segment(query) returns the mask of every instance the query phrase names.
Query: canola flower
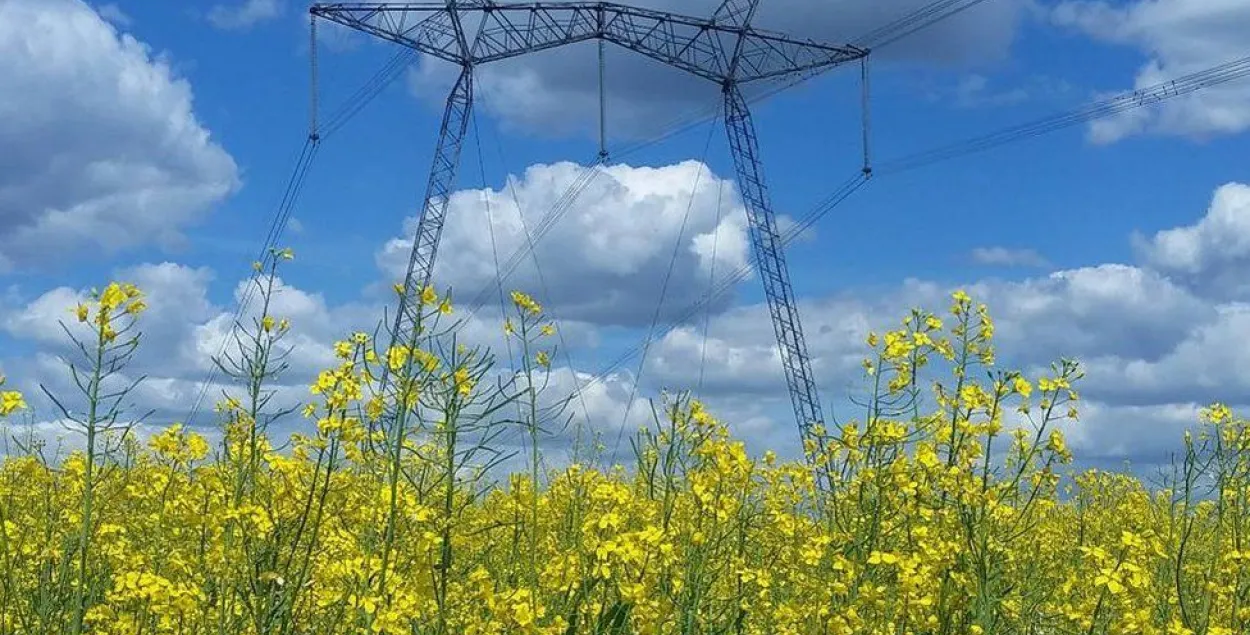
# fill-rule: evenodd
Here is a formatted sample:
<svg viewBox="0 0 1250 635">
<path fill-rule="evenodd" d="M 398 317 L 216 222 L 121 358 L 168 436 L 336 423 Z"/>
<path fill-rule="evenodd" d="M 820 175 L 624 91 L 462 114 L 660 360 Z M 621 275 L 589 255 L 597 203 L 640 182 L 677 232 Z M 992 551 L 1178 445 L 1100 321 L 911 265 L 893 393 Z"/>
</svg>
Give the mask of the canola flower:
<svg viewBox="0 0 1250 635">
<path fill-rule="evenodd" d="M 895 330 L 867 336 L 865 410 L 858 419 L 828 424 L 794 461 L 768 451 L 757 457 L 701 401 L 670 395 L 659 404 L 653 424 L 636 433 L 630 466 L 608 467 L 592 452 L 560 468 L 546 464 L 540 452 L 558 415 L 539 398 L 554 352 L 555 328 L 534 298 L 517 291 L 505 327 L 516 373 L 493 374 L 490 354 L 463 346 L 439 321 L 455 314 L 449 300 L 428 287 L 421 295 L 423 338 L 393 345 L 357 332 L 335 345 L 336 362 L 311 382 L 304 433 L 272 440 L 266 426 L 280 418 L 265 389 L 290 323 L 263 310 L 235 361 L 242 388 L 219 402 L 220 444 L 186 425 L 171 424 L 140 444 L 130 429 L 101 428 L 103 444 L 49 462 L 38 451 L 9 457 L 0 467 L 0 633 L 201 634 L 322 633 L 502 633 L 1062 634 L 1232 635 L 1250 628 L 1250 422 L 1219 403 L 1208 408 L 1164 488 L 1152 488 L 1128 475 L 1090 471 L 1060 479 L 1073 457 L 1061 430 L 1078 423 L 1080 366 L 1066 359 L 1035 377 L 996 367 L 990 312 L 961 291 L 944 317 L 915 310 Z M 116 345 L 143 312 L 142 293 L 131 285 L 112 284 L 72 313 L 93 329 L 100 351 Z M 494 449 L 515 426 L 528 440 L 525 468 L 504 475 Z M 0 416 L 26 407 L 21 394 L 0 391 Z"/>
<path fill-rule="evenodd" d="M 0 390 L 0 417 L 7 417 L 18 411 L 26 409 L 28 407 L 22 392 L 11 390 Z M 0 373 L 0 388 L 3 388 L 7 380 L 5 376 Z"/>
</svg>

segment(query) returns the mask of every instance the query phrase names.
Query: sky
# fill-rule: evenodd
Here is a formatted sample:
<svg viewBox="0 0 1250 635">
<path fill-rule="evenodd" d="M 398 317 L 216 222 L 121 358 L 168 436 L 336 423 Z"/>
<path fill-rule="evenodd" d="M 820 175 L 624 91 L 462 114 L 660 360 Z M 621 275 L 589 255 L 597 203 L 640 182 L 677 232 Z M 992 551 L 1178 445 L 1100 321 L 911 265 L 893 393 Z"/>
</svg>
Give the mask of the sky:
<svg viewBox="0 0 1250 635">
<path fill-rule="evenodd" d="M 1243 159 L 1250 147 L 1250 79 L 1228 84 L 904 172 L 882 171 L 786 249 L 786 257 L 825 411 L 840 421 L 855 418 L 867 332 L 894 326 L 912 306 L 942 312 L 958 287 L 987 303 L 998 324 L 999 365 L 1038 373 L 1063 356 L 1084 363 L 1082 421 L 1065 429 L 1083 465 L 1149 467 L 1164 462 L 1208 402 L 1250 405 L 1250 282 L 1250 174 Z M 0 0 L 0 371 L 28 395 L 37 432 L 52 439 L 61 429 L 44 391 L 71 395 L 72 377 L 61 359 L 73 353 L 59 323 L 88 290 L 114 280 L 134 281 L 150 296 L 142 349 L 128 375 L 147 377 L 132 399 L 153 425 L 185 420 L 208 431 L 221 379 L 211 372 L 310 126 L 310 37 L 306 3 L 282 0 L 163 3 L 142 1 Z M 717 87 L 611 46 L 606 56 L 607 147 L 611 154 L 504 283 L 535 294 L 560 324 L 566 351 L 555 358 L 553 391 L 583 389 L 573 411 L 612 442 L 618 430 L 644 423 L 661 389 L 694 389 L 750 448 L 793 451 L 798 438 L 760 280 L 752 274 L 688 322 L 667 330 L 716 281 L 754 262 L 724 127 L 716 118 Z M 1244 0 L 991 0 L 872 53 L 869 157 L 881 165 L 1242 58 L 1250 7 Z M 324 136 L 280 242 L 297 253 L 284 270 L 273 311 L 291 319 L 294 350 L 280 393 L 289 402 L 306 399 L 308 381 L 332 360 L 332 342 L 377 322 L 405 268 L 446 95 L 458 69 L 420 57 L 361 110 Z M 494 253 L 506 262 L 591 165 L 599 146 L 597 48 L 585 43 L 478 68 L 476 108 L 435 269 L 435 282 L 468 304 L 486 288 L 482 306 L 465 306 L 465 338 L 503 350 Z M 772 199 L 783 230 L 802 218 L 863 166 L 860 67 L 848 65 L 751 105 Z M 920 0 L 763 0 L 757 25 L 824 42 L 846 43 L 925 4 Z M 323 123 L 399 51 L 396 45 L 323 22 L 317 35 L 317 111 Z M 642 6 L 710 16 L 714 1 L 647 0 Z M 611 361 L 640 344 L 658 323 L 648 354 L 603 374 Z M 695 123 L 667 137 L 669 123 Z M 207 381 L 209 401 L 192 408 Z"/>
</svg>

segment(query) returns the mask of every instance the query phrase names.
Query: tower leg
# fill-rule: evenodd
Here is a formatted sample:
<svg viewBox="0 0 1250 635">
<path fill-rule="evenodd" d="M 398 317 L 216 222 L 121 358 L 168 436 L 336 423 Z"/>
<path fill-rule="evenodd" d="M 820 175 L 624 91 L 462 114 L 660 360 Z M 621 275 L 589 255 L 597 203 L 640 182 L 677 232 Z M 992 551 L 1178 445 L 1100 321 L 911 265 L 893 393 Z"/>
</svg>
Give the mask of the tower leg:
<svg viewBox="0 0 1250 635">
<path fill-rule="evenodd" d="M 443 227 L 451 193 L 456 184 L 461 152 L 471 113 L 473 94 L 472 67 L 465 66 L 448 98 L 430 173 L 424 203 L 418 225 L 398 309 L 393 337 L 410 339 L 415 337 L 421 309 L 419 299 L 423 289 L 430 284 L 434 260 Z"/>
<path fill-rule="evenodd" d="M 737 85 L 731 82 L 724 87 L 725 105 L 725 120 L 738 179 L 747 213 L 756 265 L 763 282 L 775 332 L 779 345 L 782 363 L 797 421 L 804 438 L 808 438 L 813 426 L 823 423 L 823 417 L 782 248 L 782 243 L 770 202 L 752 119 L 746 102 Z"/>
</svg>

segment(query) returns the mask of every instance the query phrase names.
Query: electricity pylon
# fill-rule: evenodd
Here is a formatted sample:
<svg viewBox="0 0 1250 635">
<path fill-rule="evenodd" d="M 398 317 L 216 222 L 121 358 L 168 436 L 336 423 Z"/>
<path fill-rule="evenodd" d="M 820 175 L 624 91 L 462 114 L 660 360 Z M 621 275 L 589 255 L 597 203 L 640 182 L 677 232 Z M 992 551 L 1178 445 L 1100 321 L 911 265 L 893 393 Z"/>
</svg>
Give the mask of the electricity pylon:
<svg viewBox="0 0 1250 635">
<path fill-rule="evenodd" d="M 835 66 L 864 58 L 869 51 L 857 46 L 824 44 L 757 29 L 751 25 L 760 0 L 725 0 L 710 19 L 632 7 L 606 2 L 552 2 L 496 3 L 491 0 L 447 0 L 443 2 L 387 3 L 324 3 L 311 6 L 310 14 L 396 43 L 460 66 L 460 74 L 448 97 L 424 203 L 395 322 L 395 336 L 415 333 L 420 308 L 416 298 L 429 283 L 450 196 L 455 185 L 460 155 L 473 103 L 473 73 L 476 66 L 583 41 L 596 40 L 610 42 L 716 83 L 722 88 L 727 132 L 747 214 L 756 266 L 762 278 L 796 419 L 805 439 L 824 419 L 761 162 L 755 128 L 741 88 L 744 84 Z"/>
</svg>

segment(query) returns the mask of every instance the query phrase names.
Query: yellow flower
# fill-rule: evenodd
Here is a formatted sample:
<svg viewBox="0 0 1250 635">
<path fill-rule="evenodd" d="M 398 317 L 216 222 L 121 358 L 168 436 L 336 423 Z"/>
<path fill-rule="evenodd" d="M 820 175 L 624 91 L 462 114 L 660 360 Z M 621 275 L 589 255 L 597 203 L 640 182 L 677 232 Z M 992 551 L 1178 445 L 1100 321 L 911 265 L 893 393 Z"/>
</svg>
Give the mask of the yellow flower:
<svg viewBox="0 0 1250 635">
<path fill-rule="evenodd" d="M 18 410 L 25 409 L 28 407 L 22 394 L 16 391 L 0 391 L 0 416 L 7 416 Z"/>
<path fill-rule="evenodd" d="M 387 353 L 387 359 L 388 367 L 391 372 L 399 372 L 406 365 L 411 353 L 409 347 L 398 345 L 390 348 Z"/>
<path fill-rule="evenodd" d="M 535 301 L 531 296 L 519 291 L 511 291 L 511 298 L 515 306 L 523 311 L 536 315 L 540 313 L 542 309 L 540 304 Z"/>
<path fill-rule="evenodd" d="M 1250 424 L 1230 408 L 1214 405 L 1203 412 L 1183 451 L 1193 453 L 1195 496 L 1108 470 L 1060 476 L 1070 456 L 1057 413 L 1076 401 L 1077 368 L 1065 362 L 1040 381 L 978 367 L 994 350 L 966 300 L 961 316 L 945 328 L 917 309 L 898 330 L 876 336 L 862 404 L 847 418 L 814 423 L 793 457 L 743 443 L 735 433 L 759 427 L 750 420 L 721 422 L 704 402 L 682 393 L 662 393 L 627 446 L 628 464 L 609 466 L 612 437 L 588 432 L 583 455 L 550 457 L 572 449 L 561 404 L 514 404 L 513 368 L 493 367 L 451 334 L 384 349 L 361 331 L 334 343 L 335 360 L 309 383 L 317 402 L 301 407 L 307 421 L 288 422 L 271 386 L 221 397 L 216 416 L 223 432 L 219 446 L 182 423 L 159 429 L 145 441 L 115 433 L 132 422 L 127 414 L 97 431 L 95 464 L 82 450 L 62 453 L 55 463 L 15 451 L 0 463 L 0 535 L 11 554 L 3 574 L 8 601 L 0 616 L 23 630 L 59 630 L 43 616 L 72 615 L 77 559 L 63 582 L 70 594 L 43 594 L 48 569 L 82 540 L 86 491 L 92 492 L 87 570 L 92 588 L 84 633 L 246 633 L 269 599 L 299 613 L 292 627 L 392 635 L 437 624 L 454 633 L 551 635 L 599 629 L 656 635 L 684 627 L 785 635 L 931 633 L 1126 633 L 1193 635 L 1180 604 L 1208 635 L 1243 634 L 1250 612 L 1241 600 L 1250 550 L 1235 530 L 1250 524 L 1242 475 L 1250 453 Z M 117 337 L 119 315 L 142 298 L 136 286 L 117 283 L 90 297 L 85 321 Z M 551 334 L 522 293 L 504 331 Z M 1026 404 L 1033 390 L 1058 409 L 1011 420 L 1010 399 Z M 508 474 L 513 449 L 531 431 L 541 437 Z M 888 394 L 885 383 L 933 387 L 933 396 Z M 385 392 L 371 374 L 396 365 L 411 376 L 393 377 Z M 0 414 L 26 406 L 17 392 L 0 392 Z M 525 348 L 530 360 L 549 365 L 555 349 Z M 950 363 L 925 365 L 932 352 Z"/>
<path fill-rule="evenodd" d="M 1024 398 L 1028 398 L 1031 394 L 1033 387 L 1027 380 L 1022 377 L 1018 376 L 1013 380 L 1013 390 Z"/>
<path fill-rule="evenodd" d="M 468 369 L 462 367 L 455 370 L 453 374 L 454 385 L 459 395 L 464 396 L 468 396 L 474 388 L 474 382 L 471 378 Z"/>
</svg>

